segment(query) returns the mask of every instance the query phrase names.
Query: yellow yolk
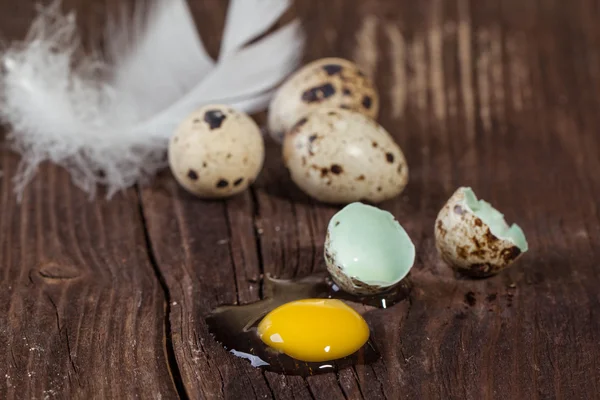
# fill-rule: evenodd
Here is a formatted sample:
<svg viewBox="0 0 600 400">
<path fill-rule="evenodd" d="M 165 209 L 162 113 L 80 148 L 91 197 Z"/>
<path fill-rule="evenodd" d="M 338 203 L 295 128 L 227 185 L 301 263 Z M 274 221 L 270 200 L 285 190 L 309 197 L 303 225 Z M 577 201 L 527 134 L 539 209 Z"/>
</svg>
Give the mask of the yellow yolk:
<svg viewBox="0 0 600 400">
<path fill-rule="evenodd" d="M 317 362 L 328 361 L 345 357 L 355 352 L 365 344 L 369 337 L 369 328 L 362 316 L 341 301 L 328 299 L 306 299 L 287 303 L 275 309 L 265 316 L 258 326 L 258 332 L 262 341 L 270 347 L 280 351 L 295 359 L 310 362 Z"/>
</svg>

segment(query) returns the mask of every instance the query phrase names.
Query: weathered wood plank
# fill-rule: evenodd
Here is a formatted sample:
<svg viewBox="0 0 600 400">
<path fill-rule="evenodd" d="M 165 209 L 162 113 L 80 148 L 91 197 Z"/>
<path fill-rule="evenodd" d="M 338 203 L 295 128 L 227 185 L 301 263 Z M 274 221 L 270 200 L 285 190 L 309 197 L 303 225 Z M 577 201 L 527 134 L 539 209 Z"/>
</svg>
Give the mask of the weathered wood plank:
<svg viewBox="0 0 600 400">
<path fill-rule="evenodd" d="M 596 195 L 599 179 L 589 174 L 598 164 L 598 139 L 590 133 L 598 122 L 585 105 L 597 104 L 589 88 L 598 85 L 597 76 L 587 64 L 599 61 L 592 47 L 599 35 L 587 15 L 597 13 L 590 3 L 579 2 L 575 12 L 563 13 L 559 3 L 503 2 L 396 2 L 374 1 L 370 2 L 314 4 L 297 3 L 297 10 L 305 19 L 308 35 L 307 60 L 334 54 L 354 59 L 373 73 L 383 99 L 381 122 L 393 133 L 407 154 L 412 178 L 404 196 L 383 205 L 401 219 L 420 250 L 413 277 L 416 287 L 410 302 L 380 312 L 373 326 L 374 338 L 383 350 L 383 359 L 377 364 L 304 380 L 265 373 L 274 397 L 357 398 L 502 398 L 593 397 L 600 374 L 594 357 L 599 325 L 592 317 L 598 308 L 598 296 L 592 289 L 598 280 L 597 251 L 589 247 L 598 236 Z M 472 185 L 479 194 L 500 206 L 510 219 L 518 219 L 528 233 L 532 250 L 517 267 L 491 279 L 479 281 L 456 279 L 435 253 L 432 228 L 438 210 L 457 185 Z M 261 271 L 289 278 L 325 268 L 321 258 L 326 222 L 337 209 L 319 205 L 302 195 L 289 181 L 279 159 L 277 146 L 270 144 L 267 165 L 250 198 L 246 196 L 226 202 L 226 209 L 255 208 Z M 187 210 L 182 218 L 196 221 L 200 214 Z M 237 290 L 255 287 L 238 279 Z M 195 209 L 207 207 L 202 201 L 187 206 Z M 572 175 L 569 171 L 576 172 L 577 179 L 558 179 Z M 228 398 L 233 391 L 220 393 Z M 578 200 L 582 207 L 570 206 Z M 576 83 L 564 77 L 577 77 Z"/>
<path fill-rule="evenodd" d="M 381 206 L 396 214 L 416 243 L 419 254 L 412 278 L 416 287 L 409 301 L 377 312 L 371 329 L 383 356 L 378 363 L 305 379 L 261 372 L 231 356 L 209 336 L 203 318 L 215 305 L 248 302 L 261 298 L 260 275 L 299 276 L 325 268 L 321 255 L 327 221 L 338 208 L 317 204 L 295 189 L 280 162 L 277 146 L 269 142 L 267 166 L 252 191 L 226 201 L 199 201 L 181 191 L 167 171 L 139 194 L 151 247 L 146 250 L 134 192 L 112 202 L 86 203 L 60 170 L 46 168 L 17 212 L 5 180 L 1 182 L 0 263 L 10 301 L 0 302 L 0 323 L 23 310 L 34 317 L 8 329 L 10 340 L 4 364 L 13 371 L 28 371 L 29 366 L 38 366 L 40 375 L 15 379 L 0 397 L 26 393 L 38 396 L 62 382 L 67 391 L 47 394 L 85 396 L 89 391 L 113 398 L 127 381 L 129 393 L 175 395 L 161 341 L 164 295 L 149 265 L 152 260 L 167 291 L 167 348 L 180 394 L 192 398 L 352 398 L 594 398 L 600 387 L 598 354 L 600 298 L 598 293 L 600 244 L 600 143 L 597 93 L 600 89 L 599 8 L 594 1 L 448 1 L 334 0 L 326 2 L 297 1 L 295 10 L 307 26 L 308 42 L 306 60 L 335 55 L 351 58 L 373 74 L 383 100 L 380 121 L 400 142 L 411 168 L 411 182 L 402 196 Z M 440 207 L 458 185 L 469 185 L 525 228 L 532 249 L 514 268 L 488 280 L 457 279 L 436 255 L 432 224 Z M 226 2 L 191 2 L 199 27 L 212 54 L 217 50 Z M 78 277 L 58 280 L 24 272 L 49 262 Z M 105 8 L 97 3 L 93 8 L 80 7 L 89 30 L 103 18 Z M 27 21 L 24 8 L 4 25 L 19 31 Z M 27 344 L 16 345 L 17 332 L 36 332 Z M 2 155 L 3 168 L 14 169 L 15 159 Z M 86 316 L 99 315 L 89 330 Z M 139 299 L 145 312 L 132 309 Z M 99 373 L 90 378 L 88 363 Z M 44 354 L 31 350 L 44 343 Z M 110 318 L 118 311 L 129 317 Z"/>
<path fill-rule="evenodd" d="M 178 398 L 170 373 L 165 348 L 165 296 L 149 260 L 137 193 L 133 189 L 108 202 L 102 198 L 90 203 L 86 195 L 72 185 L 68 176 L 63 170 L 47 165 L 42 166 L 37 177 L 27 189 L 22 203 L 17 205 L 10 179 L 17 170 L 18 158 L 2 147 L 0 154 L 0 261 L 0 393 L 2 399 L 105 398 Z M 34 17 L 34 2 L 0 1 L 0 33 L 5 40 L 22 37 Z M 65 7 L 75 6 L 87 41 L 97 37 L 105 18 L 105 4 L 67 1 Z"/>
<path fill-rule="evenodd" d="M 116 197 L 109 203 L 99 200 L 91 203 L 80 190 L 72 186 L 66 173 L 56 168 L 45 166 L 25 194 L 22 205 L 16 205 L 9 178 L 16 170 L 17 158 L 3 150 L 0 154 L 0 169 L 5 175 L 0 180 L 0 368 L 0 397 L 4 399 L 42 398 L 176 398 L 175 387 L 170 377 L 164 349 L 164 295 L 148 259 L 136 192 L 132 191 Z"/>
</svg>

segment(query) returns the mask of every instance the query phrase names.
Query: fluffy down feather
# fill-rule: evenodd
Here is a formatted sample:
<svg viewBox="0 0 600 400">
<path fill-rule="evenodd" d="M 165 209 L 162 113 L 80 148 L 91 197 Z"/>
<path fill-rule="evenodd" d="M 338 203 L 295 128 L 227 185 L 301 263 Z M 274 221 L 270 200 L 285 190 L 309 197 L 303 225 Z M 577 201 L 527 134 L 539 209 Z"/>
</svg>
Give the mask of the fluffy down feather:
<svg viewBox="0 0 600 400">
<path fill-rule="evenodd" d="M 289 6 L 289 0 L 232 0 L 229 7 L 220 60 L 213 62 L 204 49 L 184 0 L 159 0 L 152 3 L 149 10 L 137 10 L 133 16 L 108 24 L 106 48 L 111 64 L 99 57 L 91 55 L 82 57 L 74 13 L 62 14 L 59 2 L 42 9 L 23 42 L 14 44 L 0 54 L 0 119 L 11 128 L 7 138 L 12 147 L 22 155 L 22 162 L 14 179 L 16 192 L 19 198 L 41 162 L 50 161 L 68 169 L 75 184 L 94 197 L 98 184 L 106 185 L 108 198 L 123 189 L 145 181 L 166 165 L 165 154 L 168 139 L 180 121 L 197 108 L 208 103 L 225 103 L 243 111 L 252 112 L 265 108 L 274 89 L 297 65 L 304 40 L 298 21 L 293 22 L 251 45 L 246 45 L 268 29 Z"/>
</svg>

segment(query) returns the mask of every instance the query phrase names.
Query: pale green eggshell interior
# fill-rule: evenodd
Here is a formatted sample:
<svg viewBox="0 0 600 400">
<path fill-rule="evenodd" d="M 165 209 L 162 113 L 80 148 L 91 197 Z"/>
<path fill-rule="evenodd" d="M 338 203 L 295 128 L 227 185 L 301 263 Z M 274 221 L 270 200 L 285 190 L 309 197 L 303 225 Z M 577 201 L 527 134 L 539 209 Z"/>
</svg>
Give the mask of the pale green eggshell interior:
<svg viewBox="0 0 600 400">
<path fill-rule="evenodd" d="M 504 215 L 497 210 L 489 203 L 483 200 L 478 200 L 471 188 L 465 188 L 464 191 L 466 205 L 472 213 L 481 219 L 490 229 L 492 234 L 498 238 L 510 241 L 515 245 L 523 252 L 528 251 L 528 244 L 523 230 L 516 224 L 509 226 L 504 219 Z"/>
<path fill-rule="evenodd" d="M 367 284 L 383 286 L 389 286 L 398 282 L 407 275 L 413 265 L 415 258 L 415 248 L 407 233 L 389 212 L 361 203 L 353 203 L 340 210 L 331 220 L 328 227 L 329 239 L 329 247 L 335 255 L 336 263 L 343 268 L 345 274 L 350 277 L 354 277 Z"/>
</svg>

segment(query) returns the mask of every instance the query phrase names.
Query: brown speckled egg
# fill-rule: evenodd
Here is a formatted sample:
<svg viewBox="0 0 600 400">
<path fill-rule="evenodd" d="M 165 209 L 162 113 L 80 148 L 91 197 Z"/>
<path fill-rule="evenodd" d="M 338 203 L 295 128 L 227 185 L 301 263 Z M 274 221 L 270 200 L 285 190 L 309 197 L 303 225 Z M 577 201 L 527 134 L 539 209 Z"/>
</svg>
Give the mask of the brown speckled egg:
<svg viewBox="0 0 600 400">
<path fill-rule="evenodd" d="M 362 200 L 375 203 L 392 198 L 401 193 L 408 181 L 408 167 L 403 153 L 388 132 L 376 122 L 360 113 L 348 110 L 332 108 L 322 108 L 301 119 L 285 137 L 283 148 L 284 163 L 289 170 L 293 181 L 307 194 L 320 201 L 328 203 L 343 204 Z"/>
<path fill-rule="evenodd" d="M 339 58 L 325 58 L 313 62 L 303 67 L 289 78 L 278 90 L 272 99 L 269 107 L 268 124 L 270 134 L 276 141 L 281 142 L 285 133 L 300 119 L 319 107 L 337 107 L 354 110 L 374 119 L 377 117 L 379 109 L 379 97 L 371 80 L 361 72 L 357 65 L 347 60 Z"/>
<path fill-rule="evenodd" d="M 220 198 L 234 195 L 243 191 L 255 180 L 262 168 L 264 160 L 264 143 L 260 130 L 254 121 L 246 114 L 235 110 L 225 105 L 208 105 L 191 114 L 179 127 L 170 141 L 168 151 L 169 165 L 176 179 L 186 190 L 202 198 Z"/>
<path fill-rule="evenodd" d="M 518 225 L 514 224 L 510 227 L 505 221 L 503 215 L 486 202 L 478 199 L 470 188 L 462 187 L 457 190 L 440 211 L 435 223 L 435 230 L 436 246 L 442 258 L 455 270 L 472 277 L 485 277 L 493 275 L 501 271 L 510 265 L 529 249 L 524 233 Z"/>
</svg>

